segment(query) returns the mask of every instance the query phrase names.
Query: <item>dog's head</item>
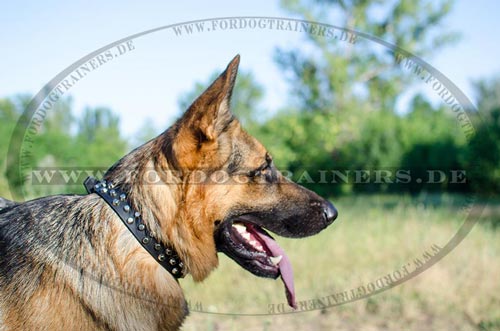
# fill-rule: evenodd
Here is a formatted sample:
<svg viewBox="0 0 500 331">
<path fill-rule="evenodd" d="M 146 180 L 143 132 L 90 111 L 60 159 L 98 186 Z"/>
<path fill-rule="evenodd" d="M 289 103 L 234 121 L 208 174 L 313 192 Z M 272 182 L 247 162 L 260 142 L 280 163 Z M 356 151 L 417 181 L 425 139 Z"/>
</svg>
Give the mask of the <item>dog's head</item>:
<svg viewBox="0 0 500 331">
<path fill-rule="evenodd" d="M 235 83 L 239 61 L 239 55 L 230 62 L 227 68 L 193 103 L 181 118 L 168 130 L 149 144 L 158 147 L 149 147 L 153 152 L 148 163 L 153 166 L 159 178 L 165 178 L 174 171 L 177 184 L 155 185 L 148 189 L 156 207 L 165 209 L 163 216 L 166 220 L 158 220 L 168 240 L 176 247 L 188 270 L 195 280 L 202 280 L 217 264 L 217 251 L 223 252 L 249 271 L 259 276 L 276 278 L 281 274 L 285 280 L 289 264 L 284 253 L 264 229 L 281 236 L 298 238 L 316 234 L 332 223 L 337 216 L 337 212 L 330 202 L 285 178 L 276 168 L 271 156 L 264 146 L 246 132 L 230 111 L 231 94 Z M 161 218 L 163 213 L 157 212 L 155 218 Z"/>
</svg>

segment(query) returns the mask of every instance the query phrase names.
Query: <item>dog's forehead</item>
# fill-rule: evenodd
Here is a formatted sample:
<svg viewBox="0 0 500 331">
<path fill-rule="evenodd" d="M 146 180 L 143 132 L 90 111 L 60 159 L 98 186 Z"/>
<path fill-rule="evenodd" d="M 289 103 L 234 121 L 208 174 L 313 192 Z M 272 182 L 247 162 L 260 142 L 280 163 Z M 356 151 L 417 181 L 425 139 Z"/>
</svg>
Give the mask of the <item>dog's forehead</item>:
<svg viewBox="0 0 500 331">
<path fill-rule="evenodd" d="M 239 134 L 239 138 L 238 148 L 246 155 L 245 159 L 245 163 L 250 164 L 261 164 L 265 159 L 267 151 L 265 147 L 255 138 L 249 134 L 244 130 L 240 136 Z"/>
</svg>

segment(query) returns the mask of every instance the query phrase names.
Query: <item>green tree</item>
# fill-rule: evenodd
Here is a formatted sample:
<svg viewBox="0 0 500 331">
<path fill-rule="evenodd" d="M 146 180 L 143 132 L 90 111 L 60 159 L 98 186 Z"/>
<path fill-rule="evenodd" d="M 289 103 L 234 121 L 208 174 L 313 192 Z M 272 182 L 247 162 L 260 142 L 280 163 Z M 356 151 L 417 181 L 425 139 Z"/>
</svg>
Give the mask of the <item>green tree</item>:
<svg viewBox="0 0 500 331">
<path fill-rule="evenodd" d="M 319 183 L 320 170 L 333 169 L 338 166 L 334 151 L 335 141 L 330 138 L 338 135 L 339 120 L 332 114 L 323 114 L 316 112 L 303 112 L 295 110 L 282 110 L 257 128 L 253 133 L 269 149 L 278 167 L 295 181 L 314 190 L 321 195 L 329 196 L 337 192 L 341 188 Z"/>
<path fill-rule="evenodd" d="M 6 177 L 7 153 L 14 127 L 21 111 L 20 104 L 22 104 L 25 97 L 21 96 L 16 96 L 18 97 L 0 99 L 0 141 L 2 142 L 0 145 L 0 196 L 6 197 L 10 197 L 10 194 Z"/>
<path fill-rule="evenodd" d="M 342 42 L 313 33 L 307 33 L 305 37 L 307 46 L 293 49 L 278 49 L 275 56 L 277 63 L 287 74 L 298 105 L 303 110 L 318 110 L 330 112 L 351 112 L 357 109 L 394 110 L 397 99 L 408 85 L 410 77 L 406 77 L 395 69 L 396 58 L 393 52 L 377 48 L 373 42 L 358 37 L 355 44 Z M 453 1 L 449 0 L 434 1 L 420 0 L 385 1 L 380 0 L 282 0 L 281 4 L 287 10 L 305 20 L 329 23 L 375 36 L 392 43 L 415 55 L 429 57 L 457 38 L 455 33 L 448 32 L 442 27 L 443 20 L 451 10 Z"/>
<path fill-rule="evenodd" d="M 33 153 L 33 167 L 41 166 L 64 165 L 73 160 L 79 154 L 75 147 L 75 143 L 71 133 L 74 126 L 75 118 L 72 112 L 73 106 L 73 102 L 71 98 L 64 98 L 55 103 L 50 111 L 47 112 L 38 134 L 35 138 L 35 143 L 32 149 Z"/>
<path fill-rule="evenodd" d="M 477 191 L 483 193 L 496 193 L 500 192 L 500 75 L 491 79 L 482 80 L 475 82 L 475 88 L 479 114 L 476 115 L 474 120 L 476 133 L 471 140 L 467 152 L 467 163 L 469 168 L 473 170 L 472 184 Z"/>
<path fill-rule="evenodd" d="M 78 130 L 76 138 L 78 146 L 79 156 L 76 160 L 77 166 L 82 166 L 101 167 L 106 168 L 110 166 L 125 154 L 128 146 L 124 138 L 121 137 L 119 130 L 119 116 L 110 109 L 105 107 L 97 107 L 95 108 L 87 107 L 83 113 L 77 124 Z"/>
<path fill-rule="evenodd" d="M 425 137 L 408 132 L 437 118 L 443 126 L 438 131 L 449 129 L 452 122 L 442 111 L 437 111 L 428 104 L 421 103 L 419 108 L 430 107 L 428 112 L 419 112 L 406 116 L 396 115 L 395 110 L 399 97 L 411 87 L 414 77 L 403 74 L 397 64 L 396 54 L 371 41 L 358 37 L 354 43 L 326 37 L 318 33 L 305 33 L 303 43 L 298 47 L 279 48 L 275 54 L 275 60 L 286 76 L 293 96 L 291 107 L 295 109 L 294 114 L 296 124 L 289 135 L 294 139 L 280 140 L 281 150 L 290 152 L 282 157 L 287 163 L 285 167 L 295 167 L 300 164 L 308 165 L 310 169 L 315 168 L 314 173 L 329 169 L 347 168 L 358 169 L 380 167 L 397 167 L 404 161 L 408 161 L 414 145 Z M 349 0 L 282 0 L 282 6 L 297 17 L 312 22 L 323 22 L 372 35 L 396 45 L 411 53 L 428 58 L 457 39 L 457 34 L 448 31 L 441 25 L 452 7 L 452 0 L 435 1 L 421 0 L 417 1 Z M 313 188 L 317 191 L 333 192 L 337 189 L 325 185 Z M 438 140 L 438 134 L 432 133 L 432 137 Z M 304 23 L 304 27 L 310 27 L 312 23 Z"/>
<path fill-rule="evenodd" d="M 119 117 L 108 108 L 86 108 L 81 117 L 75 116 L 71 98 L 64 98 L 55 103 L 51 110 L 47 112 L 43 121 L 30 149 L 32 156 L 30 160 L 32 168 L 51 168 L 58 167 L 79 169 L 89 167 L 107 168 L 124 155 L 127 149 L 127 143 L 121 136 L 119 132 Z M 6 176 L 1 175 L 0 182 L 0 194 L 7 194 L 8 189 L 6 177 L 12 180 L 17 178 L 18 164 L 12 164 L 6 165 L 6 155 L 9 142 L 16 122 L 30 101 L 30 97 L 24 95 L 0 100 L 0 135 L 4 143 L 0 147 L 0 164 L 5 170 Z M 83 192 L 82 185 L 32 185 L 21 181 L 13 183 L 16 194 L 28 195 L 33 197 L 43 195 L 59 193 Z"/>
<path fill-rule="evenodd" d="M 0 165 L 2 169 L 2 178 L 0 182 L 2 186 L 2 192 L 9 192 L 5 194 L 14 198 L 18 197 L 19 189 L 23 184 L 22 176 L 18 176 L 18 169 L 16 164 L 13 164 L 12 159 L 8 159 L 8 149 L 13 145 L 20 145 L 19 137 L 13 137 L 14 130 L 21 115 L 31 100 L 31 96 L 26 94 L 20 94 L 1 100 L 0 103 L 0 135 L 3 143 L 0 147 Z M 7 187 L 9 183 L 11 187 Z M 11 193 L 11 189 L 15 190 Z M 8 177 L 9 182 L 6 181 Z"/>
</svg>

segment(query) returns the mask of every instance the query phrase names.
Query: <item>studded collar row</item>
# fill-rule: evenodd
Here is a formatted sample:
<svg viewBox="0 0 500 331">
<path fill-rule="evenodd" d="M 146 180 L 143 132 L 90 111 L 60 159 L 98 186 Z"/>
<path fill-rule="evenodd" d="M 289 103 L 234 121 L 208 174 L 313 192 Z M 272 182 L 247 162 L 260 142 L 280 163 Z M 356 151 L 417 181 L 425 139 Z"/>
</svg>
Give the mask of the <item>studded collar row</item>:
<svg viewBox="0 0 500 331">
<path fill-rule="evenodd" d="M 115 212 L 145 250 L 165 269 L 171 273 L 175 279 L 184 277 L 184 265 L 180 258 L 173 247 L 167 247 L 156 239 L 148 229 L 143 221 L 139 212 L 134 210 L 128 201 L 126 194 L 117 186 L 112 183 L 108 183 L 104 180 L 99 181 L 92 177 L 88 177 L 83 184 L 89 194 L 94 193 L 100 196 Z"/>
</svg>

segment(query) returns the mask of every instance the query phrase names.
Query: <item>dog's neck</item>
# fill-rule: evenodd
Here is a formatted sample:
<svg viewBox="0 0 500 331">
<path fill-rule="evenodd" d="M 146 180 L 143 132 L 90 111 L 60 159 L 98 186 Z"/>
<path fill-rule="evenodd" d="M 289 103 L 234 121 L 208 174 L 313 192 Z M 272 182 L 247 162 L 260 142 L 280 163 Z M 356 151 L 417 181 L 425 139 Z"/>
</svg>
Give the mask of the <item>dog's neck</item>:
<svg viewBox="0 0 500 331">
<path fill-rule="evenodd" d="M 156 233 L 148 229 L 139 211 L 135 210 L 131 202 L 129 201 L 127 192 L 121 189 L 120 183 L 107 182 L 106 180 L 98 180 L 92 177 L 88 177 L 84 184 L 89 194 L 94 193 L 101 197 L 117 215 L 130 232 L 148 253 L 166 270 L 171 273 L 174 278 L 179 278 L 184 276 L 184 264 L 180 259 L 175 249 L 171 246 L 166 246 L 158 237 Z"/>
<path fill-rule="evenodd" d="M 161 241 L 167 245 L 172 245 L 184 263 L 185 274 L 190 274 L 194 280 L 199 281 L 207 277 L 210 272 L 218 265 L 217 255 L 197 244 L 195 240 L 200 240 L 201 235 L 206 242 L 213 241 L 213 234 L 209 232 L 201 233 L 196 236 L 190 235 L 197 221 L 192 212 L 186 212 L 185 193 L 186 184 L 182 182 L 189 176 L 180 173 L 177 169 L 175 156 L 171 150 L 173 127 L 158 137 L 139 147 L 124 157 L 109 169 L 104 176 L 104 180 L 120 183 L 123 189 L 127 191 L 132 206 L 141 213 L 147 227 L 156 234 Z M 176 238 L 183 238 L 177 241 Z"/>
<path fill-rule="evenodd" d="M 113 183 L 126 195 L 127 203 L 131 209 L 140 214 L 141 220 L 148 232 L 154 234 L 154 238 L 161 244 L 176 251 L 175 242 L 171 239 L 176 237 L 177 233 L 171 223 L 177 214 L 177 209 L 180 201 L 176 201 L 178 185 L 170 180 L 168 174 L 170 166 L 162 151 L 162 141 L 158 138 L 139 147 L 121 159 L 106 172 L 103 179 L 109 183 Z"/>
</svg>

